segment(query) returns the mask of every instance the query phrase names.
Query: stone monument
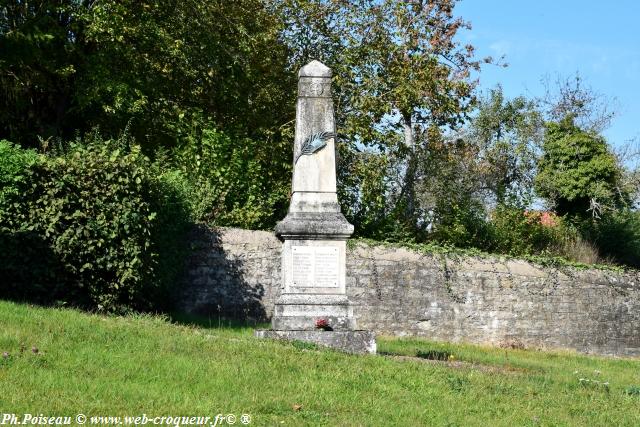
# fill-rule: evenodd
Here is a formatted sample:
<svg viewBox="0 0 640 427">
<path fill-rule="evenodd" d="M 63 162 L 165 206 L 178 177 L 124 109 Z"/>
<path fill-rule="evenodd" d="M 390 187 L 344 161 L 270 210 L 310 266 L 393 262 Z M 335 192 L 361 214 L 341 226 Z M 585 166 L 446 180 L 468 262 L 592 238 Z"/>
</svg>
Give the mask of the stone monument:
<svg viewBox="0 0 640 427">
<path fill-rule="evenodd" d="M 292 195 L 288 215 L 276 225 L 275 233 L 283 241 L 282 258 L 282 292 L 276 302 L 272 320 L 272 330 L 255 331 L 258 337 L 306 341 L 355 353 L 376 353 L 375 335 L 369 331 L 357 331 L 352 306 L 346 294 L 346 241 L 353 232 L 353 225 L 349 224 L 341 212 L 336 191 L 335 143 L 336 139 L 333 105 L 331 95 L 331 70 L 323 64 L 314 60 L 300 69 L 299 74 L 293 165 Z"/>
</svg>

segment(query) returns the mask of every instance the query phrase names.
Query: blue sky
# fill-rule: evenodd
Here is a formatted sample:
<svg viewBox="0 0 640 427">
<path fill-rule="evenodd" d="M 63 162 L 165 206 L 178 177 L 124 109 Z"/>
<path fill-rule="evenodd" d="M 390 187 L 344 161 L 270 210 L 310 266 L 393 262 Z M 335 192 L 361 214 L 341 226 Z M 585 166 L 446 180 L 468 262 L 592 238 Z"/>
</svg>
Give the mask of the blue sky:
<svg viewBox="0 0 640 427">
<path fill-rule="evenodd" d="M 557 76 L 569 77 L 579 72 L 586 85 L 595 91 L 616 99 L 620 113 L 604 133 L 610 143 L 617 146 L 633 138 L 640 138 L 640 0 L 612 0 L 608 1 L 578 0 L 462 0 L 456 5 L 455 14 L 472 23 L 473 29 L 462 36 L 461 41 L 473 43 L 480 57 L 489 56 L 498 57 L 504 54 L 508 67 L 485 66 L 480 75 L 481 88 L 488 89 L 500 83 L 509 98 L 520 95 L 537 96 L 544 94 L 544 87 L 540 79 L 547 74 L 553 82 Z"/>
</svg>

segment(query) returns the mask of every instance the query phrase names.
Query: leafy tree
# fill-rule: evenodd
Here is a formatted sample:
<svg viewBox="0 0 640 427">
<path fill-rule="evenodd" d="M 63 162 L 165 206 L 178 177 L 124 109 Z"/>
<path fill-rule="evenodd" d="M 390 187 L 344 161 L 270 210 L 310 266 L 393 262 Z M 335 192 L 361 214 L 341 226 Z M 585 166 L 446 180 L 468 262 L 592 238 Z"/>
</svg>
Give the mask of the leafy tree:
<svg viewBox="0 0 640 427">
<path fill-rule="evenodd" d="M 336 0 L 283 0 L 272 3 L 286 24 L 282 38 L 294 53 L 292 65 L 296 67 L 311 59 L 320 59 L 333 69 L 338 131 L 344 135 L 341 157 L 353 161 L 358 157 L 380 156 L 389 167 L 378 170 L 381 175 L 375 179 L 377 191 L 381 182 L 388 186 L 385 190 L 385 200 L 394 206 L 389 210 L 409 229 L 419 228 L 421 212 L 415 197 L 415 186 L 419 173 L 418 155 L 428 144 L 428 135 L 434 128 L 460 125 L 472 105 L 475 82 L 470 79 L 471 72 L 479 70 L 482 61 L 476 59 L 472 45 L 463 46 L 454 38 L 460 30 L 471 26 L 453 14 L 455 0 L 362 0 L 351 2 Z M 370 209 L 359 203 L 362 208 L 356 218 L 373 209 L 380 217 L 379 201 L 373 197 L 363 196 L 361 202 L 376 201 Z M 361 189 L 342 189 L 343 193 L 363 195 Z M 357 185 L 360 181 L 341 175 L 341 181 Z M 358 170 L 343 164 L 340 172 Z M 402 176 L 399 181 L 393 178 L 399 170 Z"/>
<path fill-rule="evenodd" d="M 584 131 L 574 124 L 573 118 L 570 114 L 558 123 L 553 122 L 547 123 L 542 155 L 538 162 L 538 174 L 535 179 L 535 188 L 538 194 L 547 200 L 558 214 L 585 217 L 590 213 L 597 218 L 603 211 L 621 207 L 628 202 L 628 193 L 620 186 L 621 170 L 603 138 L 595 133 Z"/>
<path fill-rule="evenodd" d="M 622 186 L 628 189 L 632 201 L 630 206 L 636 210 L 640 208 L 640 139 L 635 138 L 635 140 L 628 141 L 624 144 L 618 146 L 615 152 L 618 162 L 618 164 L 623 165 L 623 173 Z"/>
<path fill-rule="evenodd" d="M 490 199 L 499 204 L 513 204 L 525 206 L 531 201 L 536 167 L 536 160 L 540 150 L 544 134 L 544 122 L 535 102 L 522 96 L 506 100 L 499 85 L 479 102 L 477 113 L 471 120 L 467 129 L 461 136 L 477 147 L 478 155 L 476 159 L 478 166 L 477 170 L 481 175 L 482 190 L 487 193 Z"/>
<path fill-rule="evenodd" d="M 416 188 L 419 204 L 423 210 L 424 226 L 430 227 L 430 232 L 426 238 L 465 247 L 483 247 L 486 243 L 486 214 L 482 196 L 483 187 L 481 163 L 478 161 L 479 147 L 465 139 L 460 138 L 450 139 L 435 134 L 429 138 L 430 142 L 428 150 L 422 150 L 420 162 L 426 172 L 420 179 Z"/>
<path fill-rule="evenodd" d="M 129 131 L 145 146 L 170 145 L 188 136 L 198 137 L 204 127 L 223 127 L 230 133 L 256 137 L 277 132 L 278 126 L 292 118 L 293 76 L 286 72 L 287 49 L 276 41 L 281 23 L 267 12 L 261 0 L 241 0 L 230 2 L 135 0 L 45 0 L 34 2 L 11 0 L 0 6 L 0 79 L 3 95 L 0 99 L 0 137 L 7 137 L 24 145 L 36 146 L 38 137 L 71 137 L 78 129 L 87 130 L 97 125 L 107 134 L 116 135 L 129 123 Z"/>
<path fill-rule="evenodd" d="M 83 38 L 74 16 L 82 7 L 80 2 L 57 0 L 31 2 L 27 1 L 7 0 L 0 7 L 0 99 L 0 137 L 6 137 L 15 142 L 36 146 L 38 134 L 44 137 L 58 134 L 58 130 L 65 126 L 74 127 L 68 111 L 71 107 L 74 80 L 81 54 L 78 48 L 78 40 Z"/>
<path fill-rule="evenodd" d="M 424 238 L 444 241 L 463 246 L 485 247 L 490 244 L 488 217 L 491 210 L 502 205 L 505 211 L 507 206 L 521 210 L 531 202 L 533 179 L 535 175 L 535 162 L 543 134 L 543 122 L 534 102 L 522 97 L 507 100 L 498 86 L 479 101 L 477 111 L 464 129 L 451 135 L 442 135 L 437 128 L 432 128 L 428 138 L 429 144 L 417 151 L 419 167 L 416 172 L 415 188 L 423 226 L 427 225 L 431 231 Z"/>
<path fill-rule="evenodd" d="M 290 100 L 295 86 L 291 75 L 285 72 L 288 51 L 276 40 L 280 26 L 277 20 L 266 12 L 261 0 L 244 0 L 231 2 L 171 1 L 120 1 L 110 0 L 97 3 L 81 17 L 86 25 L 89 43 L 97 50 L 90 57 L 90 71 L 84 74 L 82 97 L 78 102 L 84 110 L 99 109 L 102 117 L 112 118 L 117 126 L 123 126 L 126 121 L 135 118 L 134 132 L 139 137 L 166 137 L 169 141 L 189 135 L 198 136 L 204 127 L 221 127 L 231 134 L 257 137 L 292 118 L 293 104 Z"/>
<path fill-rule="evenodd" d="M 461 46 L 454 36 L 462 29 L 469 29 L 471 24 L 452 14 L 456 0 L 416 0 L 410 1 L 388 0 L 363 0 L 352 2 L 336 0 L 284 0 L 276 2 L 286 24 L 283 38 L 292 47 L 294 66 L 298 67 L 312 59 L 322 59 L 333 69 L 342 131 L 349 135 L 357 136 L 366 144 L 385 144 L 377 130 L 402 131 L 405 145 L 412 146 L 415 138 L 415 127 L 437 125 L 455 125 L 461 123 L 473 100 L 472 92 L 475 84 L 470 78 L 470 72 L 479 70 L 482 62 L 492 62 L 490 57 L 481 61 L 474 58 L 474 48 L 470 45 Z"/>
</svg>

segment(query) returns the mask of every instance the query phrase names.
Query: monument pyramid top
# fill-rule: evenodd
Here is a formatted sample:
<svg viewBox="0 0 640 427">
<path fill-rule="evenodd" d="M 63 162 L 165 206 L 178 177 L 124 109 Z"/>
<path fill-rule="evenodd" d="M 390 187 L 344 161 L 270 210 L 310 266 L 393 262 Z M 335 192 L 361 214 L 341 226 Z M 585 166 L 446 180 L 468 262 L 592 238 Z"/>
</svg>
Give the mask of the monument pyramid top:
<svg viewBox="0 0 640 427">
<path fill-rule="evenodd" d="M 331 69 L 319 61 L 313 60 L 299 70 L 298 77 L 331 77 L 332 73 Z"/>
</svg>

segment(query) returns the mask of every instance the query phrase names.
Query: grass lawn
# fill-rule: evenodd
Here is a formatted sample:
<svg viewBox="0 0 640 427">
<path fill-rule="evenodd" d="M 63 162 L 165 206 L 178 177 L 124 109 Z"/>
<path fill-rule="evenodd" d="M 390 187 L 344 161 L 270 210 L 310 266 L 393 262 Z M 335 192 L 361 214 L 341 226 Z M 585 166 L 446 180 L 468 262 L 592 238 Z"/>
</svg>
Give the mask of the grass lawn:
<svg viewBox="0 0 640 427">
<path fill-rule="evenodd" d="M 82 313 L 74 310 L 42 308 L 0 301 L 0 352 L 9 352 L 9 357 L 0 357 L 0 413 L 60 415 L 115 416 L 174 416 L 215 416 L 220 413 L 236 415 L 240 426 L 240 414 L 251 414 L 251 425 L 400 425 L 407 426 L 430 425 L 519 425 L 640 425 L 640 360 L 590 357 L 568 353 L 497 349 L 466 345 L 439 344 L 422 340 L 382 338 L 378 340 L 379 356 L 351 356 L 302 344 L 274 342 L 254 339 L 250 328 L 206 328 L 173 323 L 156 316 L 107 317 Z"/>
</svg>

